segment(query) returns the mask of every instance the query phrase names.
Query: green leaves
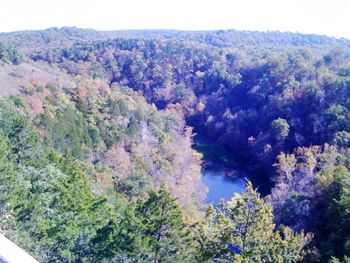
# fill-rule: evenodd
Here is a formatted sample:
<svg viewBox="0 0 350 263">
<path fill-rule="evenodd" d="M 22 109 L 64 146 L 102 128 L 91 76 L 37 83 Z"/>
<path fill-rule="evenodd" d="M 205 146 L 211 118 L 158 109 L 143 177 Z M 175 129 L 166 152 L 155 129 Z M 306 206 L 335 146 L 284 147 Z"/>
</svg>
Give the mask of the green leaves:
<svg viewBox="0 0 350 263">
<path fill-rule="evenodd" d="M 113 208 L 103 197 L 92 194 L 87 178 L 84 173 L 84 164 L 67 155 L 63 156 L 51 149 L 37 151 L 45 146 L 32 130 L 29 122 L 24 122 L 21 114 L 15 114 L 12 108 L 7 105 L 0 114 L 8 117 L 0 119 L 1 128 L 0 137 L 0 187 L 3 193 L 0 200 L 0 225 L 13 240 L 43 262 L 57 261 L 62 262 L 108 262 L 113 259 L 128 262 L 209 262 L 213 260 L 226 260 L 238 262 L 296 262 L 302 258 L 302 247 L 307 241 L 307 237 L 293 233 L 290 229 L 284 227 L 282 234 L 274 229 L 271 205 L 265 202 L 248 181 L 246 192 L 242 195 L 236 195 L 228 203 L 222 203 L 219 208 L 209 207 L 203 220 L 190 230 L 183 220 L 182 212 L 175 200 L 162 184 L 160 190 L 152 190 L 144 197 L 132 202 L 117 198 Z M 230 250 L 229 245 L 237 248 L 238 254 Z M 30 158 L 30 153 L 35 153 L 36 159 Z"/>
<path fill-rule="evenodd" d="M 289 133 L 289 128 L 290 128 L 288 123 L 285 119 L 279 118 L 277 118 L 271 122 L 270 129 L 271 133 L 276 141 L 280 141 L 286 138 L 288 138 L 287 137 Z"/>
<path fill-rule="evenodd" d="M 197 257 L 198 261 L 221 260 L 225 260 L 237 262 L 297 262 L 302 259 L 302 247 L 306 243 L 308 238 L 301 234 L 296 234 L 288 228 L 284 228 L 282 235 L 275 229 L 271 205 L 259 197 L 257 191 L 253 189 L 252 185 L 248 180 L 246 191 L 243 195 L 235 195 L 230 201 L 221 203 L 220 207 L 215 211 L 214 207 L 209 207 L 204 220 L 195 227 L 195 236 L 199 249 L 199 253 Z M 236 247 L 235 251 L 239 251 L 237 254 L 228 248 L 231 246 Z M 301 242 L 303 238 L 305 241 Z"/>
<path fill-rule="evenodd" d="M 16 65 L 20 63 L 23 59 L 23 58 L 22 54 L 20 54 L 14 45 L 10 45 L 2 42 L 0 42 L 0 61 L 2 62 L 15 64 Z"/>
<path fill-rule="evenodd" d="M 325 199 L 324 201 L 326 209 L 324 216 L 324 221 L 321 228 L 322 232 L 321 247 L 328 257 L 333 256 L 341 258 L 350 255 L 350 248 L 349 244 L 350 238 L 350 173 L 348 169 L 342 166 L 337 166 L 333 173 L 333 180 L 325 190 Z"/>
<path fill-rule="evenodd" d="M 19 172 L 17 186 L 17 197 L 13 202 L 14 211 L 17 222 L 20 229 L 28 232 L 41 248 L 38 255 L 41 258 L 44 254 L 51 258 L 55 258 L 60 261 L 73 261 L 89 257 L 93 251 L 92 240 L 100 229 L 106 224 L 111 216 L 111 212 L 104 199 L 92 195 L 89 190 L 84 181 L 79 178 L 79 168 L 67 167 L 76 171 L 69 173 L 64 173 L 53 165 L 49 165 L 43 169 L 37 169 L 29 167 L 25 167 L 18 171 Z M 70 166 L 69 162 L 63 165 Z"/>
<path fill-rule="evenodd" d="M 42 142 L 33 132 L 29 122 L 20 113 L 16 113 L 11 104 L 2 102 L 0 110 L 0 187 L 1 191 L 0 204 L 0 227 L 21 246 L 26 249 L 41 261 L 57 261 L 70 262 L 89 258 L 94 252 L 96 244 L 92 242 L 96 235 L 108 222 L 112 216 L 111 208 L 107 204 L 104 198 L 93 195 L 90 190 L 80 165 L 75 161 L 67 157 L 63 157 L 53 151 L 49 154 L 42 150 Z"/>
<path fill-rule="evenodd" d="M 185 262 L 192 256 L 190 246 L 191 246 L 189 234 L 184 225 L 182 214 L 180 209 L 163 185 L 158 191 L 150 191 L 147 199 L 136 204 L 136 217 L 139 218 L 142 224 L 140 231 L 141 246 L 140 251 L 140 257 L 147 262 Z"/>
</svg>

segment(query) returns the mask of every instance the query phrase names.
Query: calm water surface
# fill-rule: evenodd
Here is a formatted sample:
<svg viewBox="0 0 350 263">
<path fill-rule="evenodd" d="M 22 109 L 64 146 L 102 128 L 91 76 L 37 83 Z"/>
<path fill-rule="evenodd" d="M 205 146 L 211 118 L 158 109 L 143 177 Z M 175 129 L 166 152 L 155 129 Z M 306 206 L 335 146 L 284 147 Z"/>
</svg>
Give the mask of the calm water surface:
<svg viewBox="0 0 350 263">
<path fill-rule="evenodd" d="M 203 154 L 202 181 L 209 189 L 206 199 L 207 203 L 211 203 L 215 204 L 219 203 L 221 199 L 228 200 L 236 193 L 243 193 L 245 188 L 245 179 L 247 175 L 246 172 L 239 168 L 238 164 L 234 162 L 234 157 L 222 147 L 216 143 L 205 137 L 198 135 L 194 137 L 194 148 L 199 152 Z"/>
<path fill-rule="evenodd" d="M 215 204 L 219 203 L 221 199 L 230 200 L 232 196 L 236 193 L 243 193 L 245 188 L 245 177 L 240 177 L 233 179 L 225 175 L 225 171 L 221 170 L 214 170 L 203 168 L 202 171 L 202 179 L 203 183 L 207 186 L 209 190 L 207 194 L 207 198 L 206 199 L 207 203 L 211 203 Z"/>
</svg>

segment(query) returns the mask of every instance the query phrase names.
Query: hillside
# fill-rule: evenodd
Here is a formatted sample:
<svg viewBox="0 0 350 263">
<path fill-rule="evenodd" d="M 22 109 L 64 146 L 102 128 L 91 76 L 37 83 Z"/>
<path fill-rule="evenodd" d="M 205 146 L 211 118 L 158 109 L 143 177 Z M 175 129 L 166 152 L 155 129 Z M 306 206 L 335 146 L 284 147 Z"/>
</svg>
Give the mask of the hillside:
<svg viewBox="0 0 350 263">
<path fill-rule="evenodd" d="M 348 192 L 350 175 L 349 149 L 350 145 L 350 40 L 293 33 L 236 31 L 232 30 L 208 31 L 138 30 L 104 32 L 75 28 L 51 28 L 46 30 L 17 32 L 0 34 L 0 95 L 2 99 L 0 110 L 1 168 L 0 186 L 4 193 L 0 200 L 0 227 L 2 232 L 41 261 L 79 262 L 83 261 L 104 262 L 211 262 L 215 259 L 242 262 L 327 262 L 331 260 L 347 260 L 350 231 L 347 207 L 350 203 Z M 209 137 L 224 146 L 244 167 L 273 185 L 270 196 L 262 197 L 248 181 L 245 193 L 215 208 L 204 204 L 206 189 L 200 178 L 201 157 L 192 147 L 194 132 Z"/>
<path fill-rule="evenodd" d="M 324 36 L 309 34 L 301 34 L 288 32 L 284 33 L 276 31 L 263 32 L 253 31 L 224 30 L 208 31 L 192 31 L 170 30 L 129 30 L 107 31 L 98 31 L 91 29 L 81 29 L 73 27 L 65 27 L 61 28 L 51 28 L 43 30 L 31 31 L 20 31 L 8 33 L 0 33 L 0 40 L 14 45 L 22 50 L 32 50 L 38 48 L 57 48 L 63 46 L 69 46 L 77 42 L 99 41 L 118 38 L 127 39 L 151 39 L 190 42 L 221 48 L 234 48 L 261 47 L 273 49 L 280 48 L 282 49 L 294 47 L 312 48 L 322 50 L 341 47 L 348 48 L 350 45 L 350 40 L 344 38 L 340 39 Z"/>
</svg>

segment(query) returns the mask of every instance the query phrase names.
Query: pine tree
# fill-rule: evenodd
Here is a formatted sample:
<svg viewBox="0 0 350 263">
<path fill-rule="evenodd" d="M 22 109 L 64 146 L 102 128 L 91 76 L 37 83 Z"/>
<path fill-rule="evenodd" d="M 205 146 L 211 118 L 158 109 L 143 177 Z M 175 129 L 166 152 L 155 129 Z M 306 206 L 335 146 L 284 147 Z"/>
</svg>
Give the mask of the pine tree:
<svg viewBox="0 0 350 263">
<path fill-rule="evenodd" d="M 14 165 L 13 160 L 12 150 L 10 146 L 8 141 L 4 135 L 2 131 L 0 131 L 0 194 L 0 229 L 4 229 L 6 221 L 5 219 L 9 216 L 10 212 L 10 208 L 8 203 L 13 195 L 15 183 Z"/>
<path fill-rule="evenodd" d="M 183 222 L 183 215 L 175 200 L 163 185 L 158 191 L 151 190 L 147 199 L 143 201 L 138 202 L 136 210 L 136 216 L 142 221 L 142 227 L 140 230 L 141 243 L 140 254 L 140 258 L 148 262 L 188 262 L 188 258 L 191 254 L 189 241 L 190 238 Z"/>
<path fill-rule="evenodd" d="M 303 258 L 302 247 L 309 238 L 303 234 L 297 235 L 287 228 L 284 228 L 282 234 L 275 230 L 271 205 L 261 198 L 256 190 L 254 190 L 252 184 L 248 181 L 245 193 L 242 195 L 235 195 L 230 201 L 221 203 L 220 207 L 215 211 L 212 206 L 208 208 L 205 219 L 195 227 L 196 239 L 199 251 L 197 257 L 198 261 L 225 260 L 237 262 L 297 262 Z"/>
<path fill-rule="evenodd" d="M 326 209 L 323 215 L 322 233 L 323 235 L 319 238 L 322 251 L 326 251 L 324 260 L 329 260 L 329 256 L 335 256 L 339 258 L 343 258 L 347 256 L 349 261 L 350 251 L 350 178 L 350 172 L 345 166 L 336 166 L 333 176 L 333 180 L 325 190 L 325 195 L 324 206 Z M 345 258 L 343 262 L 347 262 Z"/>
</svg>

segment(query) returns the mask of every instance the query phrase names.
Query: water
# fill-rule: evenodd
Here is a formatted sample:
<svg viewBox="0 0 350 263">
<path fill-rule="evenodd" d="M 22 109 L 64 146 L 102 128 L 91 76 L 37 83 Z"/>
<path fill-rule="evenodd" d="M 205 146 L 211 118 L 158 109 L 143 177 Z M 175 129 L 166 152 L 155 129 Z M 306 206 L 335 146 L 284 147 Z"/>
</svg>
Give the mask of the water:
<svg viewBox="0 0 350 263">
<path fill-rule="evenodd" d="M 245 179 L 247 176 L 246 172 L 239 168 L 239 165 L 234 161 L 234 157 L 222 147 L 216 143 L 205 137 L 198 135 L 194 137 L 194 148 L 199 152 L 203 154 L 202 181 L 208 188 L 209 190 L 207 194 L 206 201 L 208 203 L 218 204 L 221 199 L 228 200 L 236 193 L 243 193 L 245 189 Z"/>
<path fill-rule="evenodd" d="M 233 179 L 225 175 L 225 171 L 221 169 L 217 170 L 213 170 L 208 168 L 202 168 L 202 182 L 207 186 L 209 190 L 207 194 L 206 201 L 208 203 L 218 204 L 221 199 L 230 200 L 232 196 L 236 193 L 243 193 L 245 188 L 245 177 L 241 176 Z"/>
</svg>

